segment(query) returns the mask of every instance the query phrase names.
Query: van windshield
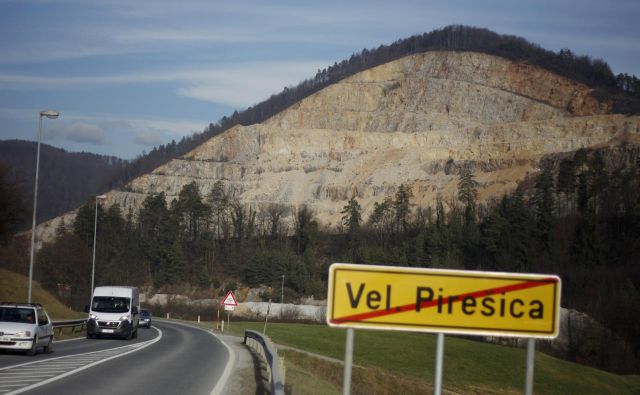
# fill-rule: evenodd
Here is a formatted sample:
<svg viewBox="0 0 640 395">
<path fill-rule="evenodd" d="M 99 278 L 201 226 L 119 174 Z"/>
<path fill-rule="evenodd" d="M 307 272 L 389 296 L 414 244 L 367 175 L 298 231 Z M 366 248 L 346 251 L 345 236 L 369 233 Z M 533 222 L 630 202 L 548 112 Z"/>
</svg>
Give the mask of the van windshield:
<svg viewBox="0 0 640 395">
<path fill-rule="evenodd" d="M 120 313 L 129 312 L 130 298 L 122 297 L 114 297 L 98 296 L 94 296 L 92 304 L 92 310 L 96 312 L 103 312 Z"/>
</svg>

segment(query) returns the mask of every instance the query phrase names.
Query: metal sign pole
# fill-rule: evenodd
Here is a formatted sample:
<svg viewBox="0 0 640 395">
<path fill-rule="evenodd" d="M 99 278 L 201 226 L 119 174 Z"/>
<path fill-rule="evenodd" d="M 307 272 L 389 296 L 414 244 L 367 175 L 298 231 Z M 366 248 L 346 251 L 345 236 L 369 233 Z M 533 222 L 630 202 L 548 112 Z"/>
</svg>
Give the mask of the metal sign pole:
<svg viewBox="0 0 640 395">
<path fill-rule="evenodd" d="M 444 343 L 444 333 L 438 333 L 437 336 L 436 357 L 435 366 L 434 391 L 434 395 L 441 395 L 442 381 L 443 365 Z"/>
<path fill-rule="evenodd" d="M 217 310 L 217 316 L 216 325 L 216 329 L 219 329 L 220 323 L 220 305 L 218 305 Z"/>
<path fill-rule="evenodd" d="M 529 338 L 527 343 L 526 366 L 526 376 L 525 391 L 525 395 L 533 395 L 533 385 L 535 354 L 535 339 Z"/>
<path fill-rule="evenodd" d="M 271 302 L 271 298 L 270 300 L 269 298 L 267 311 L 265 317 L 265 321 L 263 330 L 263 334 L 266 334 L 266 329 L 267 325 L 268 317 L 270 313 Z"/>
<path fill-rule="evenodd" d="M 343 395 L 350 395 L 351 377 L 353 360 L 354 338 L 354 328 L 348 328 L 347 331 L 345 349 L 345 358 L 343 380 Z"/>
</svg>

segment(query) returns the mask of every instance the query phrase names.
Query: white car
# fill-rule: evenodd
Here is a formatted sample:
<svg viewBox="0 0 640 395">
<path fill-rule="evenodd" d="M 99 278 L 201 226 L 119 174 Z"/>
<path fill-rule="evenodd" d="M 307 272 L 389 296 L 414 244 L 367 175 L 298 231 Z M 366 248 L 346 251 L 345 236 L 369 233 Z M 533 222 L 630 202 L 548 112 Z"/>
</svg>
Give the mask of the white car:
<svg viewBox="0 0 640 395">
<path fill-rule="evenodd" d="M 29 355 L 35 355 L 38 348 L 42 346 L 45 353 L 50 353 L 54 350 L 52 346 L 53 340 L 53 328 L 51 320 L 44 308 L 40 304 L 30 303 L 24 303 L 2 302 L 0 305 L 0 350 L 9 350 L 24 351 Z"/>
</svg>

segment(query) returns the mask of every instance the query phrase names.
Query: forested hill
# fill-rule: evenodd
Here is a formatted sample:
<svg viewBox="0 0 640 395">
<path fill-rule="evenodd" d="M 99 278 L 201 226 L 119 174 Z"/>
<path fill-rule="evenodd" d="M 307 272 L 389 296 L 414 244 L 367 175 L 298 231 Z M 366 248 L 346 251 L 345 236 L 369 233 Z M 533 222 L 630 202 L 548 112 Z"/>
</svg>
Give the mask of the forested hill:
<svg viewBox="0 0 640 395">
<path fill-rule="evenodd" d="M 296 87 L 289 87 L 254 106 L 222 118 L 216 123 L 212 123 L 201 133 L 186 137 L 180 141 L 156 147 L 148 154 L 141 156 L 121 167 L 105 185 L 105 189 L 117 188 L 136 177 L 150 172 L 161 165 L 190 151 L 204 142 L 238 124 L 247 125 L 260 123 L 292 105 L 330 85 L 364 70 L 413 54 L 434 51 L 470 51 L 494 55 L 539 66 L 560 75 L 585 84 L 595 89 L 600 100 L 612 102 L 612 113 L 640 114 L 640 80 L 635 76 L 622 73 L 615 75 L 605 61 L 582 55 L 576 55 L 567 48 L 557 52 L 547 50 L 522 38 L 510 35 L 501 35 L 484 28 L 455 25 L 399 40 L 389 45 L 382 45 L 373 49 L 365 49 L 349 58 L 319 71 L 314 77 L 301 82 Z"/>
<path fill-rule="evenodd" d="M 84 203 L 90 197 L 107 190 L 101 189 L 112 175 L 115 169 L 123 166 L 126 161 L 112 156 L 103 156 L 84 152 L 78 153 L 69 152 L 42 143 L 40 160 L 37 219 L 39 223 L 76 208 Z M 25 198 L 25 214 L 19 229 L 26 229 L 30 227 L 35 174 L 37 143 L 28 141 L 16 140 L 1 140 L 0 145 L 0 165 L 6 168 L 10 180 L 18 184 Z"/>
<path fill-rule="evenodd" d="M 179 141 L 156 147 L 150 152 L 131 161 L 85 153 L 71 153 L 44 145 L 41 172 L 55 172 L 54 178 L 43 174 L 41 181 L 42 200 L 39 205 L 38 222 L 49 219 L 79 206 L 89 196 L 123 186 L 127 182 L 187 153 L 211 138 L 238 124 L 247 125 L 260 123 L 294 104 L 326 87 L 364 70 L 416 53 L 445 50 L 450 51 L 468 51 L 486 53 L 540 66 L 561 75 L 583 83 L 596 89 L 600 100 L 613 102 L 613 113 L 640 113 L 640 80 L 634 76 L 626 74 L 615 75 L 604 61 L 586 56 L 579 56 L 566 49 L 556 52 L 546 50 L 520 37 L 498 34 L 487 29 L 462 26 L 449 26 L 441 29 L 399 40 L 389 45 L 382 45 L 374 49 L 365 49 L 349 58 L 318 71 L 314 77 L 303 81 L 294 87 L 288 87 L 260 103 L 210 124 L 202 133 L 188 136 Z M 18 178 L 22 183 L 26 194 L 32 197 L 35 162 L 35 143 L 15 141 L 2 141 L 0 147 L 0 161 L 13 165 L 18 162 L 20 171 Z M 45 159 L 50 154 L 55 165 L 49 168 Z M 70 159 L 63 160 L 64 155 Z"/>
</svg>

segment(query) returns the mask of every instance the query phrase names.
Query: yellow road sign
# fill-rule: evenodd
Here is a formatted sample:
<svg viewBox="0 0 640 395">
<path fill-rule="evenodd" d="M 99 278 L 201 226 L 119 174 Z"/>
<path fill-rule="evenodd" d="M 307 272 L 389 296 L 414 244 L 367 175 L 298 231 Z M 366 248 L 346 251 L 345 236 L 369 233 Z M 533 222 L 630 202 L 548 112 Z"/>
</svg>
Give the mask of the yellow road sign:
<svg viewBox="0 0 640 395">
<path fill-rule="evenodd" d="M 545 275 L 449 270 L 346 264 L 334 264 L 330 267 L 327 323 L 332 326 L 343 327 L 453 333 L 464 334 L 551 338 L 558 337 L 561 284 L 560 278 L 554 275 Z"/>
</svg>

